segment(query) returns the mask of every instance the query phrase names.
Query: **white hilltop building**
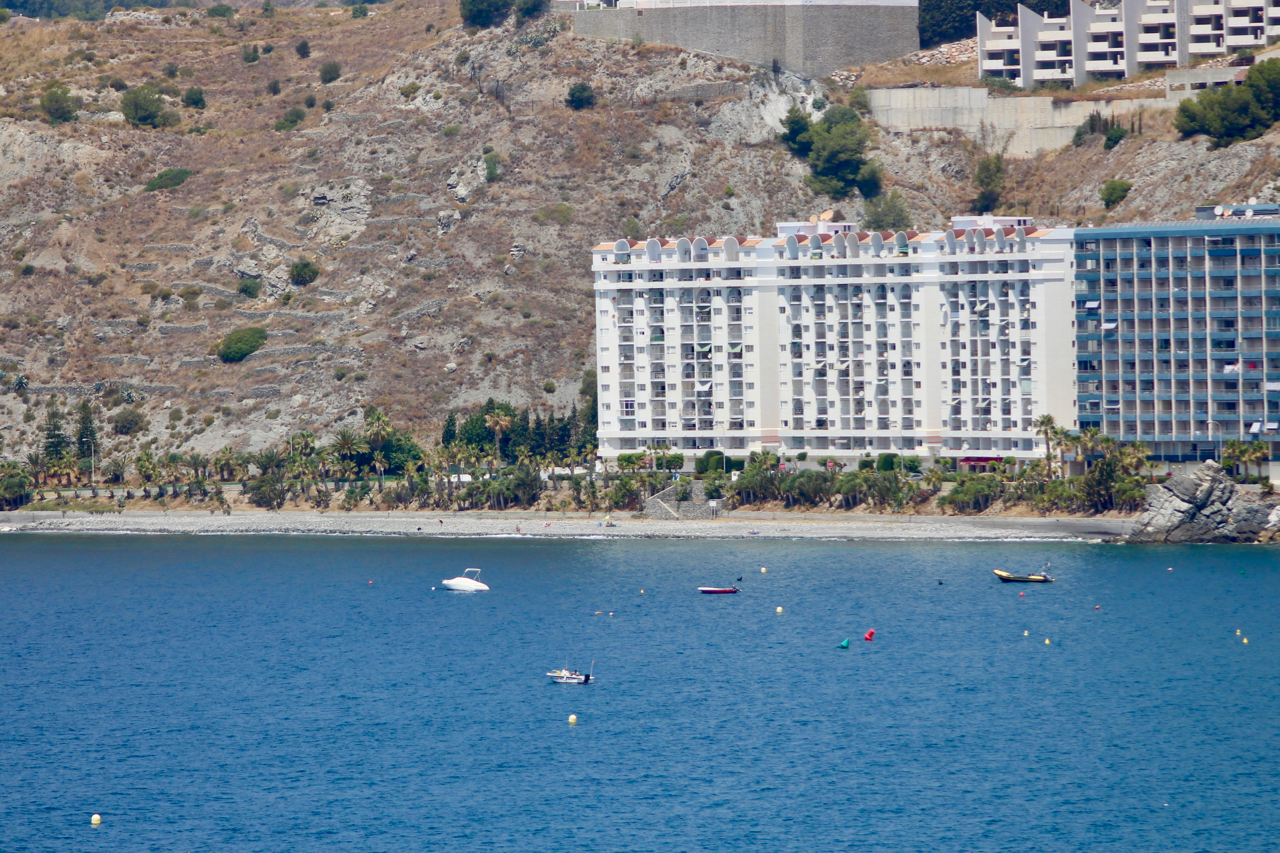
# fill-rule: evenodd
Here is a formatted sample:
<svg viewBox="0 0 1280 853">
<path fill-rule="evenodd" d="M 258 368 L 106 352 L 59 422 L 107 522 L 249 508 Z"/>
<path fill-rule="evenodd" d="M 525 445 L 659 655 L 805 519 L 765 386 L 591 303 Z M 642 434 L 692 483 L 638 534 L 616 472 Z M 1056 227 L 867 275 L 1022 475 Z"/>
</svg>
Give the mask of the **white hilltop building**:
<svg viewBox="0 0 1280 853">
<path fill-rule="evenodd" d="M 1024 89 L 1055 81 L 1079 86 L 1092 77 L 1125 78 L 1147 68 L 1184 68 L 1197 58 L 1223 56 L 1241 49 L 1266 47 L 1271 38 L 1280 36 L 1280 0 L 1215 0 L 1206 3 L 1193 0 L 1122 0 L 1118 7 L 1102 8 L 1071 0 L 1067 16 L 1059 18 L 1038 14 L 1019 4 L 1016 25 L 998 26 L 980 12 L 976 13 L 979 65 L 979 74 L 1005 78 Z"/>
</svg>

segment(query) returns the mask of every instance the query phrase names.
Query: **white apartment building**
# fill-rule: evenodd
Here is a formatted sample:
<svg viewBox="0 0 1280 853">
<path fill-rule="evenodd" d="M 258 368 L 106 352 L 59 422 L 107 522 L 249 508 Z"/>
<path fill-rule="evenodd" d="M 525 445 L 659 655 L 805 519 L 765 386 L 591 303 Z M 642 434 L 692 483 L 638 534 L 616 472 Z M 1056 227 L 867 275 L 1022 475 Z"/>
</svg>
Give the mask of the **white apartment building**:
<svg viewBox="0 0 1280 853">
<path fill-rule="evenodd" d="M 779 223 L 777 236 L 619 240 L 592 249 L 597 335 L 600 455 L 609 458 L 651 446 L 671 447 L 693 457 L 715 447 L 733 458 L 762 450 L 851 458 L 885 451 L 978 462 L 1044 456 L 1033 422 L 1046 412 L 1067 428 L 1077 427 L 1072 230 L 1040 230 L 1027 218 L 958 217 L 949 231 L 857 233 L 846 222 Z"/>
<path fill-rule="evenodd" d="M 1016 25 L 999 27 L 981 13 L 977 14 L 979 74 L 1007 78 L 1025 90 L 1049 81 L 1080 85 L 1093 76 L 1125 78 L 1144 68 L 1187 67 L 1194 58 L 1221 56 L 1243 48 L 1264 48 L 1271 37 L 1280 36 L 1280 0 L 1215 0 L 1201 3 L 1194 0 L 1123 0 L 1116 8 L 1098 8 L 1076 0 L 1070 0 L 1069 15 L 1059 18 L 1038 14 L 1019 4 Z"/>
</svg>

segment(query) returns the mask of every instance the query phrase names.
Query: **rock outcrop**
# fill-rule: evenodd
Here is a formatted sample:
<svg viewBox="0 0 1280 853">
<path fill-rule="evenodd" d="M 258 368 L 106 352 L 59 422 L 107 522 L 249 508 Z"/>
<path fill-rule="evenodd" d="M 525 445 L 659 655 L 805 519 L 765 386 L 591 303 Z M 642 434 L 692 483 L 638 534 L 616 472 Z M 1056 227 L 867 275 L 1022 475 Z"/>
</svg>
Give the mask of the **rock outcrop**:
<svg viewBox="0 0 1280 853">
<path fill-rule="evenodd" d="M 1175 476 L 1164 483 L 1147 487 L 1148 509 L 1136 519 L 1127 541 L 1137 543 L 1166 542 L 1190 543 L 1271 542 L 1280 537 L 1280 505 L 1241 491 L 1216 461 L 1206 461 L 1189 476 Z"/>
</svg>

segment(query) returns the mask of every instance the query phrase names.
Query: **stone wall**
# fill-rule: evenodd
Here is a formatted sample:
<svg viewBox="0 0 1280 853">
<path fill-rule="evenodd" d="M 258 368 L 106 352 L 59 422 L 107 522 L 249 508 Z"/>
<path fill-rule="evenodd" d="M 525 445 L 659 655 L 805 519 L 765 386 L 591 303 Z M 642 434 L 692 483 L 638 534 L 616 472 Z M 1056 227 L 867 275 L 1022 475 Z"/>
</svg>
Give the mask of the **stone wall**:
<svg viewBox="0 0 1280 853">
<path fill-rule="evenodd" d="M 1107 101 L 1074 101 L 1056 102 L 1052 97 L 993 97 L 986 88 L 944 87 L 940 88 L 874 89 L 868 92 L 873 116 L 882 127 L 895 131 L 919 131 L 954 128 L 974 137 L 983 132 L 1009 142 L 1005 154 L 1015 157 L 1031 157 L 1043 151 L 1056 150 L 1070 143 L 1076 128 L 1095 110 L 1105 117 L 1124 115 L 1140 109 L 1150 111 L 1176 108 L 1178 98 L 1134 99 Z"/>
<path fill-rule="evenodd" d="M 775 60 L 785 69 L 809 78 L 822 78 L 841 68 L 890 60 L 918 50 L 917 7 L 912 5 L 721 5 L 652 9 L 594 9 L 573 11 L 575 35 L 591 38 L 629 40 L 637 36 L 648 42 L 670 45 L 769 68 Z"/>
</svg>

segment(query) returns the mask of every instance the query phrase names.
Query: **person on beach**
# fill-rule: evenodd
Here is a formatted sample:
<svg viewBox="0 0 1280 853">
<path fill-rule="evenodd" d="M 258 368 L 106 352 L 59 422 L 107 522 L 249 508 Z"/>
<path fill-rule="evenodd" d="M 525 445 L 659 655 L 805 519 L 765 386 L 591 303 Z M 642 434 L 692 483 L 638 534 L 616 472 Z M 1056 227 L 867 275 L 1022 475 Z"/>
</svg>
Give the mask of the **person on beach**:
<svg viewBox="0 0 1280 853">
<path fill-rule="evenodd" d="M 522 531 L 520 531 L 520 526 L 517 524 L 515 528 L 517 534 L 518 534 Z"/>
</svg>

